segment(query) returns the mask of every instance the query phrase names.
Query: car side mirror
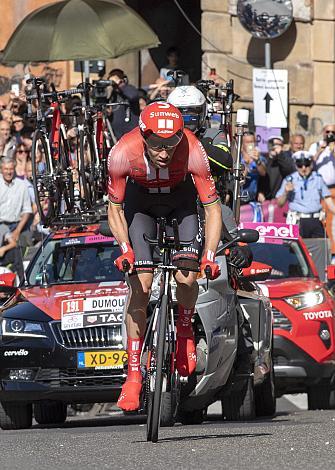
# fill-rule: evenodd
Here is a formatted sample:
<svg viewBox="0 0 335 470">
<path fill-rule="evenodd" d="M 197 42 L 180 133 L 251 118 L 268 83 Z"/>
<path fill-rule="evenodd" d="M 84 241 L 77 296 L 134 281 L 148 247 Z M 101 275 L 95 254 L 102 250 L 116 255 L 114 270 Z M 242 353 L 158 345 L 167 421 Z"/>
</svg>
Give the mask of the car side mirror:
<svg viewBox="0 0 335 470">
<path fill-rule="evenodd" d="M 18 291 L 17 287 L 14 285 L 16 281 L 16 275 L 13 273 L 5 273 L 0 275 L 0 309 L 5 303 L 6 305 L 7 301 L 14 297 Z"/>
<path fill-rule="evenodd" d="M 259 281 L 264 281 L 270 277 L 272 269 L 272 266 L 262 263 L 253 261 L 249 268 L 242 268 L 242 278 L 247 280 L 256 282 Z"/>
<path fill-rule="evenodd" d="M 328 281 L 332 281 L 335 280 L 335 265 L 328 265 L 327 268 L 327 277 Z"/>
<path fill-rule="evenodd" d="M 249 243 L 257 242 L 259 238 L 259 233 L 257 230 L 251 229 L 242 229 L 238 230 L 237 236 L 240 242 Z"/>
</svg>

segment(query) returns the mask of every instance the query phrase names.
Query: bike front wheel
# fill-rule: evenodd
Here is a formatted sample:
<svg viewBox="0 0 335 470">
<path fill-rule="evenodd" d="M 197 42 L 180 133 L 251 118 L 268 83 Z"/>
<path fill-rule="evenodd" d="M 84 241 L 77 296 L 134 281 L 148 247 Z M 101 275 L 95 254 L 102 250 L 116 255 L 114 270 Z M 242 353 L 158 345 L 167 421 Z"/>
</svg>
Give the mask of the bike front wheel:
<svg viewBox="0 0 335 470">
<path fill-rule="evenodd" d="M 158 317 L 157 340 L 153 341 L 150 353 L 150 367 L 147 379 L 149 382 L 148 387 L 149 391 L 147 399 L 147 441 L 157 442 L 160 422 L 160 417 L 162 394 L 164 359 L 164 354 L 166 338 L 167 315 L 169 304 L 167 295 L 163 295 L 159 310 Z"/>
</svg>

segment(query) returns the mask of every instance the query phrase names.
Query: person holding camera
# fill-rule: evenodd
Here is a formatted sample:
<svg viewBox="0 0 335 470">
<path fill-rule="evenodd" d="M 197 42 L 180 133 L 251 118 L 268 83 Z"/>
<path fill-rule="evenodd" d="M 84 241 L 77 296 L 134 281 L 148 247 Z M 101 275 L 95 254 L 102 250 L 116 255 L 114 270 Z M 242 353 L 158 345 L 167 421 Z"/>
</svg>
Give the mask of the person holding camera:
<svg viewBox="0 0 335 470">
<path fill-rule="evenodd" d="M 136 127 L 138 123 L 140 113 L 139 104 L 139 94 L 136 87 L 128 83 L 128 79 L 124 72 L 120 69 L 114 69 L 109 72 L 108 78 L 112 83 L 112 88 L 109 102 L 114 103 L 127 103 L 127 105 L 123 105 L 112 107 L 112 111 L 109 119 L 110 119 L 114 134 L 118 141 L 123 135 Z"/>
<path fill-rule="evenodd" d="M 243 185 L 243 190 L 248 193 L 248 198 L 244 198 L 241 202 L 246 203 L 257 200 L 257 196 L 259 192 L 258 184 L 260 176 L 266 176 L 266 159 L 261 155 L 259 150 L 256 146 L 255 134 L 249 131 L 243 134 L 242 142 L 241 163 L 244 165 L 245 169 L 244 173 L 245 181 Z"/>
<path fill-rule="evenodd" d="M 295 166 L 292 157 L 287 154 L 283 151 L 284 141 L 283 136 L 269 136 L 268 143 L 268 153 L 266 159 L 266 175 L 260 178 L 259 185 L 259 191 L 264 194 L 266 199 L 272 199 L 276 197 L 276 194 L 280 187 L 283 179 L 295 171 Z"/>
<path fill-rule="evenodd" d="M 332 199 L 329 191 L 321 175 L 313 170 L 313 156 L 306 151 L 298 151 L 293 154 L 293 159 L 297 170 L 293 174 L 288 176 L 284 179 L 280 188 L 276 195 L 278 205 L 282 208 L 287 201 L 289 209 L 286 222 L 289 224 L 299 224 L 299 229 L 300 235 L 304 238 L 324 238 L 324 227 L 322 221 L 324 218 L 324 213 L 322 209 L 322 200 L 330 213 L 335 214 L 335 205 Z"/>
</svg>

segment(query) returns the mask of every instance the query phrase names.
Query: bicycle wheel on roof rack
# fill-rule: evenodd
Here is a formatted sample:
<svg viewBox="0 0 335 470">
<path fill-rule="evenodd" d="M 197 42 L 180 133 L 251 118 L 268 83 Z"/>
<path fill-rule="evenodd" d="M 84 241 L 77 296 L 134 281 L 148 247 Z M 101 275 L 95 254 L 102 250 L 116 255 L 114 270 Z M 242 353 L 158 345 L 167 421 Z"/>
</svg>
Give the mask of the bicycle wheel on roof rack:
<svg viewBox="0 0 335 470">
<path fill-rule="evenodd" d="M 32 175 L 35 200 L 41 224 L 46 226 L 50 225 L 60 212 L 61 206 L 61 196 L 52 168 L 52 162 L 49 142 L 45 133 L 38 129 L 34 133 L 32 143 L 31 160 L 32 158 Z"/>
<path fill-rule="evenodd" d="M 83 209 L 88 209 L 92 208 L 97 200 L 98 195 L 97 188 L 96 161 L 96 153 L 92 136 L 87 133 L 83 130 L 79 130 L 79 135 L 77 148 L 78 170 L 79 182 L 81 199 L 83 204 Z"/>
</svg>

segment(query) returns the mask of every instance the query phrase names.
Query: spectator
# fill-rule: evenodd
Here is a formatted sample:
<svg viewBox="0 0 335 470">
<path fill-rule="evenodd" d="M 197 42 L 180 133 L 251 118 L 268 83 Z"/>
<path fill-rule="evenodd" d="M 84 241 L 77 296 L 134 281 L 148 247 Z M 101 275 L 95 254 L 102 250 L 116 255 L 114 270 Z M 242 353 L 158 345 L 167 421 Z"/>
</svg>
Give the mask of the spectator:
<svg viewBox="0 0 335 470">
<path fill-rule="evenodd" d="M 29 158 L 29 152 L 27 148 L 26 148 L 24 144 L 19 144 L 15 149 L 14 151 L 13 158 L 15 162 L 15 174 L 17 178 L 24 179 L 26 176 L 26 165 Z"/>
<path fill-rule="evenodd" d="M 319 142 L 319 147 L 314 156 L 315 168 L 318 173 L 322 176 L 327 186 L 334 204 L 335 202 L 335 136 L 335 125 L 326 125 L 323 130 L 323 136 L 324 140 Z M 334 223 L 335 221 L 333 213 L 329 209 L 328 205 L 324 206 L 326 213 L 326 228 L 328 236 L 331 241 L 332 262 L 335 262 L 335 227 Z"/>
<path fill-rule="evenodd" d="M 166 52 L 167 64 L 161 68 L 159 74 L 160 74 L 160 78 L 165 81 L 170 79 L 171 81 L 172 77 L 167 75 L 169 73 L 168 72 L 177 70 L 179 67 L 179 50 L 175 47 L 169 47 Z"/>
<path fill-rule="evenodd" d="M 280 187 L 283 179 L 284 178 L 295 171 L 295 165 L 292 157 L 283 152 L 284 139 L 280 136 L 271 136 L 268 140 L 268 153 L 266 161 L 266 174 L 264 177 L 260 177 L 258 190 L 264 195 L 266 199 L 271 199 L 275 198 L 276 194 Z"/>
<path fill-rule="evenodd" d="M 256 201 L 258 193 L 258 186 L 259 176 L 266 176 L 266 161 L 264 157 L 260 155 L 260 151 L 256 146 L 254 133 L 250 132 L 246 132 L 243 136 L 242 144 L 242 148 L 241 163 L 245 165 L 245 170 L 244 174 L 245 178 L 245 182 L 243 185 L 243 190 L 248 192 L 248 198 L 242 202 Z"/>
<path fill-rule="evenodd" d="M 7 157 L 3 157 L 1 160 L 1 170 L 2 174 L 0 177 L 0 228 L 3 224 L 9 226 L 14 240 L 18 241 L 20 235 L 26 226 L 32 212 L 31 204 L 28 190 L 25 183 L 15 176 L 15 161 Z"/>
<path fill-rule="evenodd" d="M 138 120 L 140 112 L 139 107 L 139 93 L 135 86 L 129 84 L 127 77 L 123 71 L 119 69 L 112 69 L 107 78 L 113 82 L 112 92 L 110 97 L 110 101 L 115 103 L 120 102 L 126 102 L 130 105 L 128 106 L 121 105 L 113 109 L 110 118 L 111 123 L 116 139 L 119 140 L 122 136 L 124 134 L 135 128 L 138 124 Z"/>
<path fill-rule="evenodd" d="M 1 98 L 0 100 L 0 113 L 1 119 L 3 119 L 2 116 L 2 111 L 6 109 L 6 105 L 4 101 Z"/>
<path fill-rule="evenodd" d="M 23 117 L 20 115 L 15 115 L 14 113 L 13 117 L 12 122 L 13 129 L 12 134 L 14 138 L 15 138 L 18 145 L 22 143 L 22 140 L 27 130 L 28 130 L 26 126 Z"/>
<path fill-rule="evenodd" d="M 290 138 L 290 145 L 289 150 L 285 151 L 284 153 L 289 156 L 292 157 L 293 154 L 298 151 L 304 150 L 305 146 L 305 137 L 301 134 L 292 134 Z"/>
<path fill-rule="evenodd" d="M 149 85 L 148 95 L 150 100 L 150 101 L 165 100 L 166 100 L 171 91 L 171 84 L 173 84 L 174 83 L 169 80 L 165 80 L 161 78 L 158 78 L 155 82 L 154 84 Z"/>
<path fill-rule="evenodd" d="M 6 251 L 0 264 L 5 265 L 9 263 L 13 263 L 15 269 L 21 280 L 23 275 L 23 271 L 19 248 L 14 248 L 14 242 L 17 243 L 22 233 L 27 226 L 29 219 L 31 218 L 32 210 L 29 194 L 26 184 L 15 176 L 15 161 L 7 157 L 3 157 L 1 160 L 0 193 L 0 232 L 11 245 L 11 249 Z"/>
<path fill-rule="evenodd" d="M 138 89 L 139 97 L 139 103 L 140 113 L 149 102 L 149 98 L 146 91 L 144 89 L 140 88 Z"/>
<path fill-rule="evenodd" d="M 10 126 L 12 126 L 13 119 L 13 115 L 12 111 L 6 109 L 1 112 L 2 117 L 2 121 L 3 120 L 9 123 Z"/>
<path fill-rule="evenodd" d="M 323 127 L 322 132 L 322 139 L 316 142 L 312 143 L 308 150 L 311 155 L 313 155 L 314 159 L 317 160 L 318 156 L 326 149 L 327 145 L 327 135 L 333 133 L 331 134 L 335 134 L 335 124 L 327 124 Z"/>
<path fill-rule="evenodd" d="M 0 156 L 5 156 L 11 158 L 12 158 L 14 153 L 16 142 L 15 138 L 12 137 L 10 131 L 10 124 L 5 120 L 1 120 L 0 123 Z"/>
<path fill-rule="evenodd" d="M 167 64 L 161 68 L 159 73 L 161 81 L 170 81 L 174 78 L 168 73 L 180 69 L 179 60 L 180 55 L 179 50 L 175 47 L 171 47 L 166 51 Z M 189 76 L 185 73 L 178 85 L 189 85 Z"/>
<path fill-rule="evenodd" d="M 335 205 L 330 197 L 330 193 L 321 175 L 313 171 L 313 160 L 312 155 L 305 151 L 294 152 L 293 157 L 296 167 L 296 171 L 292 175 L 288 176 L 284 179 L 280 188 L 276 195 L 278 204 L 281 208 L 288 201 L 289 210 L 287 217 L 287 223 L 294 224 L 299 224 L 299 231 L 301 236 L 305 238 L 324 238 L 324 228 L 322 222 L 322 209 L 321 200 L 323 200 L 330 211 L 335 215 Z"/>
</svg>

